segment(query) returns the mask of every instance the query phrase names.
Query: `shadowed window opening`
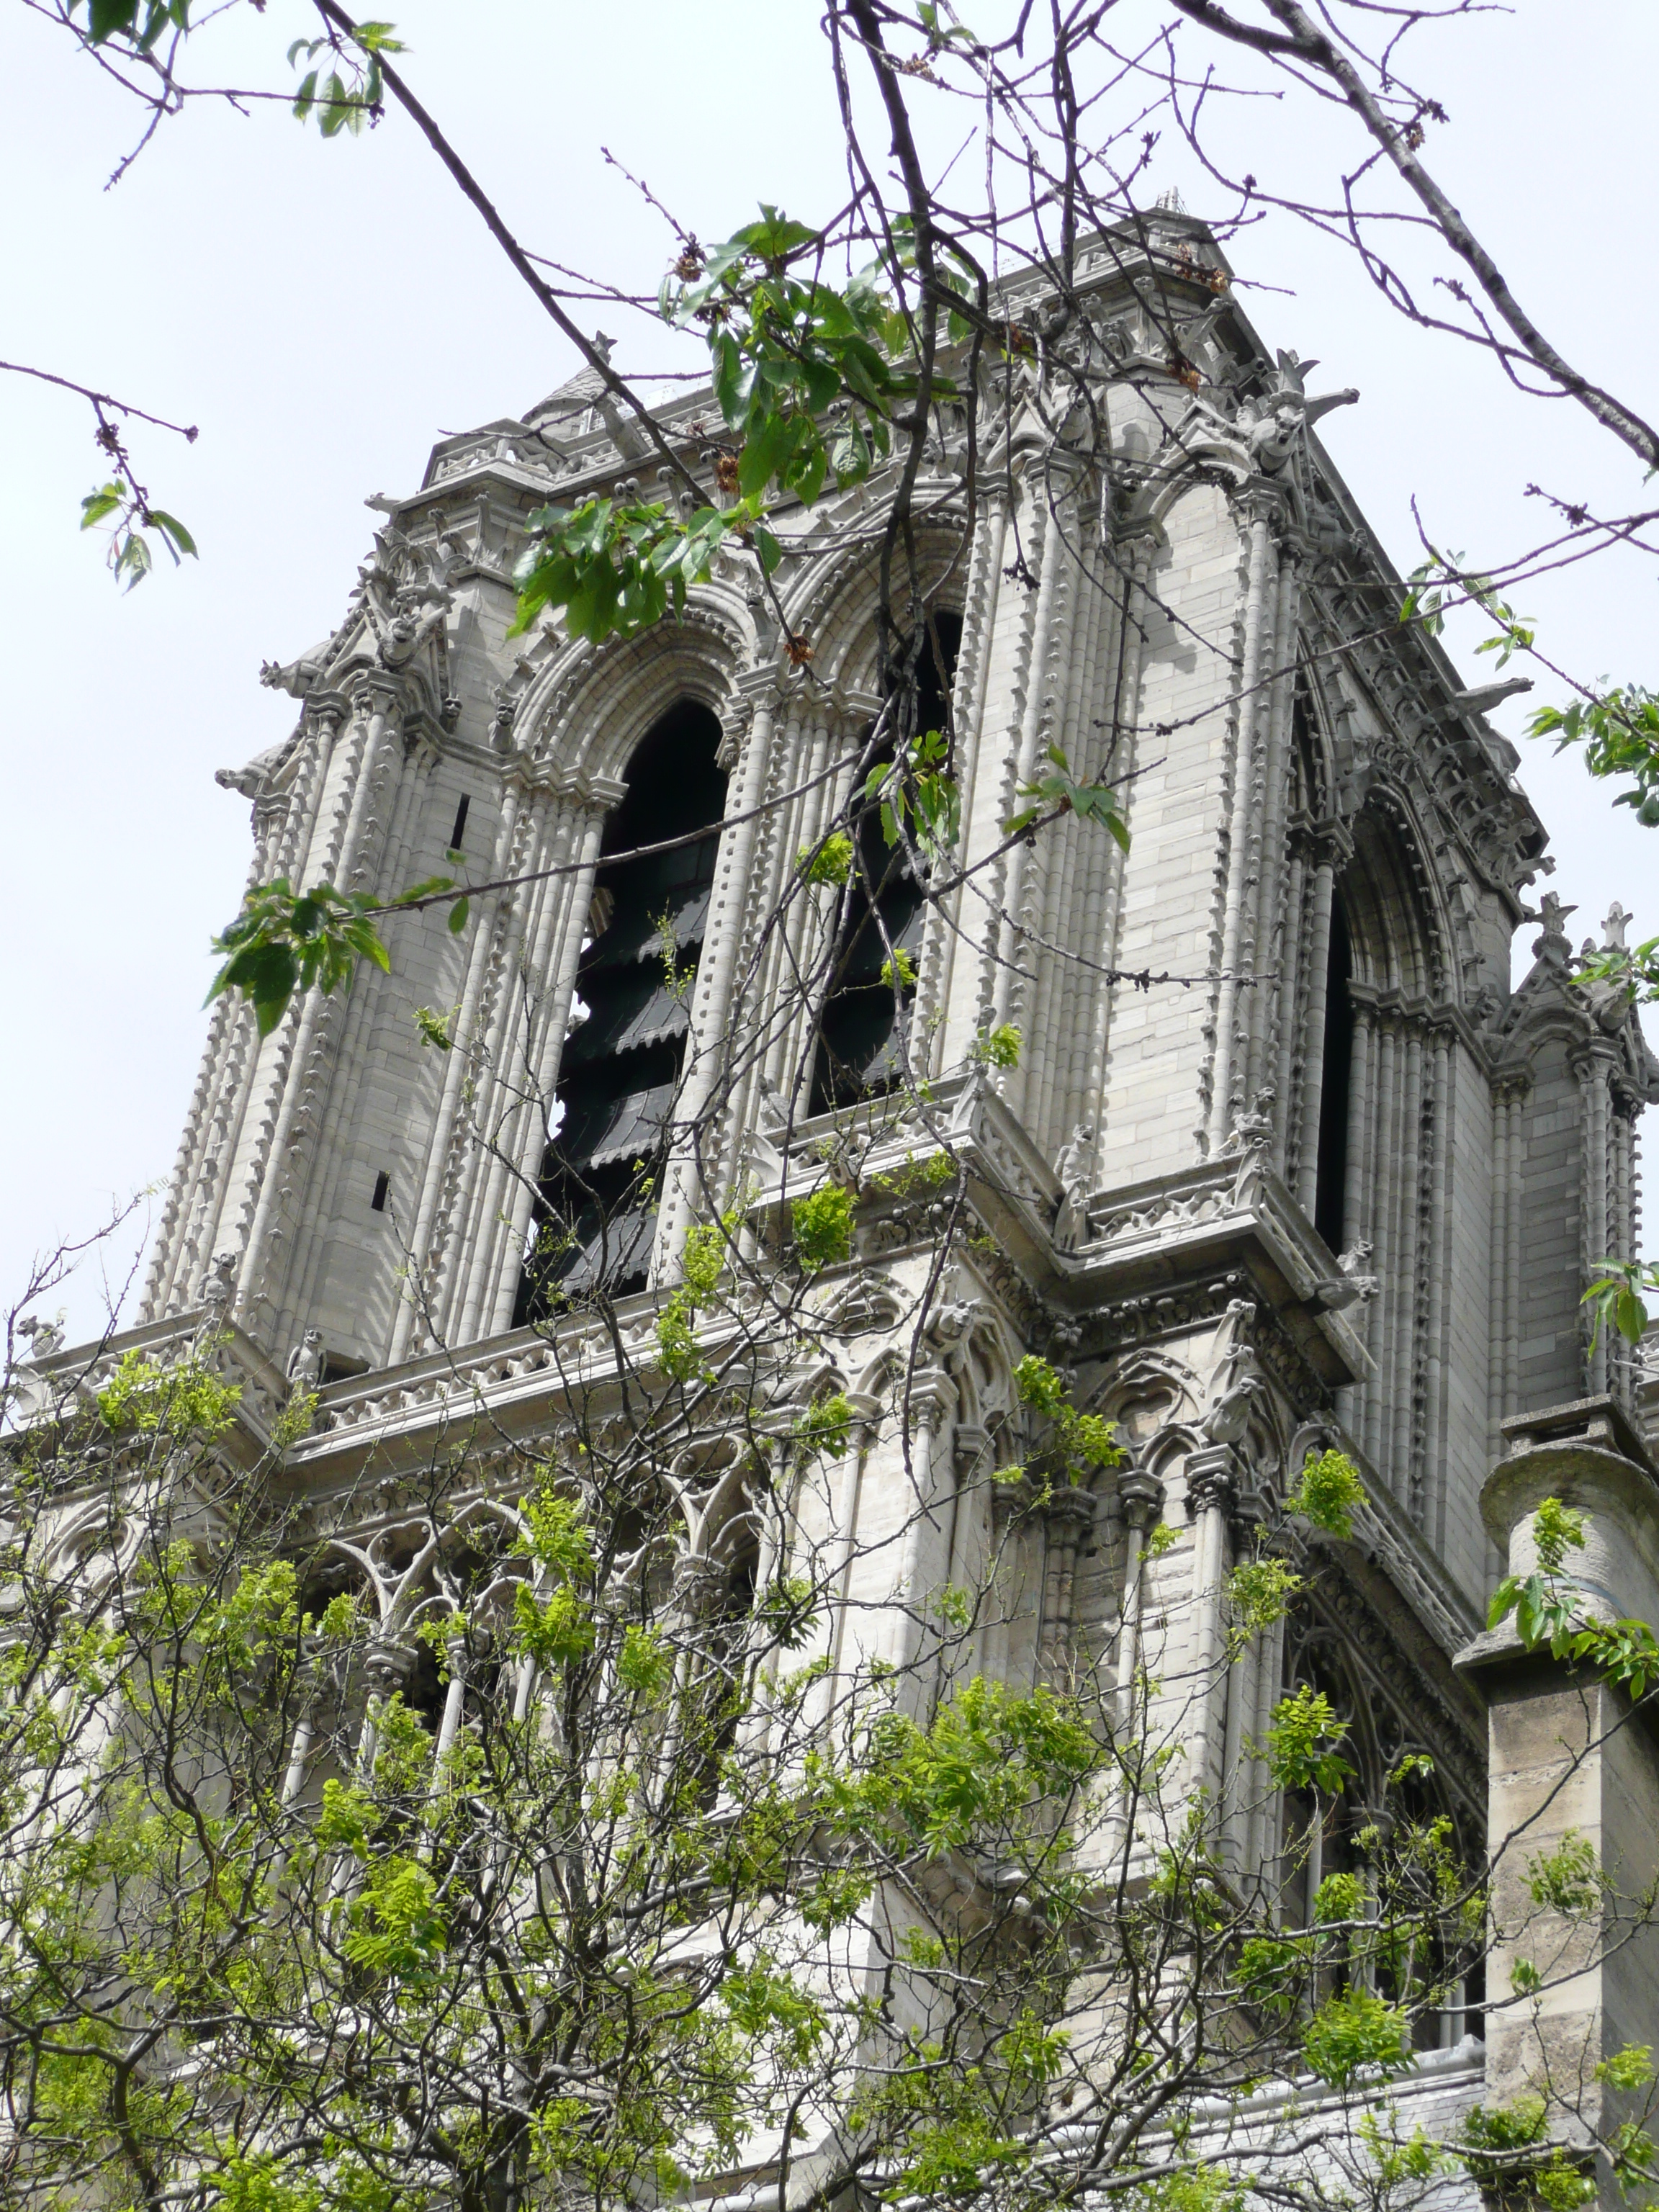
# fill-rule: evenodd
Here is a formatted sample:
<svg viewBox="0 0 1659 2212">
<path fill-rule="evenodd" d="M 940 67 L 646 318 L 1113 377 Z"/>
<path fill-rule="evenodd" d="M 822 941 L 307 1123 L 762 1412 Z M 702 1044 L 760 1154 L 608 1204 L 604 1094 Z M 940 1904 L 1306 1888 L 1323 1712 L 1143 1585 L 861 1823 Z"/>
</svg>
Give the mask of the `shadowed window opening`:
<svg viewBox="0 0 1659 2212">
<path fill-rule="evenodd" d="M 448 848 L 454 851 L 462 850 L 470 806 L 470 797 L 463 796 L 459 802 Z"/>
<path fill-rule="evenodd" d="M 688 701 L 672 708 L 640 744 L 626 769 L 627 795 L 606 823 L 586 943 L 577 971 L 573 1021 L 562 1053 L 554 1114 L 514 1318 L 520 1327 L 587 1292 L 622 1296 L 645 1285 L 670 1122 L 681 1076 L 695 976 L 707 926 L 726 793 L 726 775 L 716 763 L 721 726 L 708 708 Z M 674 851 L 608 866 L 605 856 L 684 836 L 701 829 L 708 833 Z"/>
<path fill-rule="evenodd" d="M 371 1209 L 378 1212 L 382 1212 L 386 1210 L 389 1192 L 389 1172 L 381 1170 L 377 1175 L 371 1202 Z"/>
<path fill-rule="evenodd" d="M 1334 1254 L 1344 1249 L 1348 1167 L 1347 1151 L 1354 1021 L 1350 985 L 1352 971 L 1352 945 L 1346 919 L 1340 896 L 1333 900 L 1323 1046 L 1322 1079 L 1317 1143 L 1315 1226 Z"/>
<path fill-rule="evenodd" d="M 854 813 L 855 862 L 823 1012 L 809 1112 L 816 1113 L 888 1091 L 902 1075 L 909 1047 L 912 1008 L 925 920 L 924 893 L 902 846 L 887 845 L 878 806 L 868 805 Z M 961 639 L 961 616 L 940 611 L 933 620 L 944 666 L 931 649 L 925 651 L 919 673 L 916 726 L 920 732 L 943 727 Z M 891 761 L 890 746 L 879 757 Z"/>
</svg>

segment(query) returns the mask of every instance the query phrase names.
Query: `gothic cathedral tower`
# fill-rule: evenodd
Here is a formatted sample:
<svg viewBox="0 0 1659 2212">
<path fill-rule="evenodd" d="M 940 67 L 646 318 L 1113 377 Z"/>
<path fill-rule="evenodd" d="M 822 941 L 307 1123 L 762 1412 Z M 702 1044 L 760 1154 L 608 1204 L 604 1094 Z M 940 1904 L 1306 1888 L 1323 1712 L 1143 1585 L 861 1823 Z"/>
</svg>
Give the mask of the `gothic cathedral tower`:
<svg viewBox="0 0 1659 2212">
<path fill-rule="evenodd" d="M 1506 1419 L 1630 1388 L 1580 1315 L 1587 1271 L 1637 1249 L 1636 1118 L 1659 1075 L 1625 1006 L 1579 984 L 1559 900 L 1526 907 L 1546 844 L 1505 744 L 1431 637 L 1399 625 L 1400 584 L 1316 440 L 1309 364 L 1260 345 L 1198 227 L 1164 213 L 1144 244 L 1103 241 L 1084 273 L 1102 407 L 1066 413 L 1031 367 L 988 401 L 970 504 L 961 426 L 940 425 L 917 496 L 933 684 L 950 698 L 962 823 L 948 869 L 890 874 L 848 933 L 836 886 L 799 873 L 843 802 L 879 700 L 873 546 L 881 479 L 790 517 L 775 603 L 733 562 L 695 592 L 683 617 L 595 649 L 544 620 L 514 638 L 513 568 L 534 508 L 637 481 L 639 445 L 578 380 L 527 412 L 440 444 L 421 488 L 392 506 L 335 634 L 266 678 L 299 703 L 288 743 L 222 780 L 252 801 L 252 873 L 389 896 L 447 867 L 484 885 L 460 934 L 437 907 L 389 924 L 394 971 L 297 999 L 267 1038 L 240 1005 L 219 1002 L 155 1248 L 138 1340 L 157 1342 L 227 1305 L 244 1364 L 275 1401 L 291 1346 L 321 1371 L 318 1420 L 288 1465 L 315 1492 L 368 1498 L 471 1412 L 523 1437 L 550 1423 L 600 1299 L 624 1345 L 643 1342 L 690 1225 L 741 1193 L 757 1237 L 856 1139 L 856 1243 L 823 1281 L 821 1371 L 860 1413 L 824 1511 L 866 1530 L 902 1522 L 915 1480 L 962 1504 L 859 1571 L 917 1588 L 974 1579 L 1007 1533 L 1020 1500 L 970 1475 L 1010 1451 L 1018 1361 L 1037 1348 L 1072 1374 L 1074 1401 L 1115 1420 L 1130 1455 L 1093 1493 L 1022 1516 L 976 1663 L 1028 1681 L 1086 1634 L 1133 1666 L 1129 1585 L 1151 1525 L 1182 1534 L 1139 1598 L 1201 1642 L 1216 1569 L 1314 1447 L 1339 1443 L 1364 1474 L 1370 1500 L 1355 1543 L 1330 1550 L 1290 1641 L 1269 1637 L 1188 1722 L 1194 1770 L 1220 1790 L 1285 1680 L 1328 1680 L 1380 1775 L 1413 1744 L 1433 1753 L 1446 1808 L 1471 1838 L 1485 1818 L 1485 1719 L 1450 1658 L 1478 1630 L 1493 1563 L 1479 1499 Z M 1128 848 L 1073 815 L 1030 842 L 1004 830 L 1048 748 L 1124 795 Z M 972 1203 L 973 1234 L 934 1285 L 929 1159 L 943 1154 Z M 1272 1824 L 1253 1802 L 1224 1837 L 1241 1868 L 1272 1856 Z M 659 417 L 690 455 L 706 399 L 692 393 Z M 1538 924 L 1531 971 L 1511 988 L 1510 938 Z M 876 1582 L 852 1634 L 881 1638 Z"/>
</svg>

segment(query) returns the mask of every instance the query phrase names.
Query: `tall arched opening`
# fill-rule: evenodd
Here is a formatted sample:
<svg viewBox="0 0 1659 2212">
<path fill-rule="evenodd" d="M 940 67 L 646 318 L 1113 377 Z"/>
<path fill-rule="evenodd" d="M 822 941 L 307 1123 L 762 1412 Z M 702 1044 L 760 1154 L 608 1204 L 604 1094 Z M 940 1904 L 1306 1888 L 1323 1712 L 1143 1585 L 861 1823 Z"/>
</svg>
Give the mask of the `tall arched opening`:
<svg viewBox="0 0 1659 2212">
<path fill-rule="evenodd" d="M 718 763 L 721 725 L 707 706 L 684 700 L 661 715 L 631 755 L 625 774 L 627 795 L 607 820 L 576 987 L 577 1007 L 565 1046 L 514 1322 L 520 1326 L 585 1293 L 625 1294 L 645 1285 L 667 1138 L 682 1075 L 694 976 L 704 941 L 726 798 L 726 775 Z M 673 849 L 620 857 L 663 844 Z"/>
</svg>

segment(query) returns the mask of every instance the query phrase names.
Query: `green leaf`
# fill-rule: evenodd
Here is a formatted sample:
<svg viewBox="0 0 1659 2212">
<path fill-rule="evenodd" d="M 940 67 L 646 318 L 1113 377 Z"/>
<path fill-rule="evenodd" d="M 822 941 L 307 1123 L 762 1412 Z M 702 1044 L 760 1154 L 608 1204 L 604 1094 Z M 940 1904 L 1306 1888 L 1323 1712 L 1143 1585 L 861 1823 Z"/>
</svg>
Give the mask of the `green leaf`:
<svg viewBox="0 0 1659 2212">
<path fill-rule="evenodd" d="M 177 565 L 180 553 L 196 558 L 198 550 L 193 537 L 182 523 L 169 514 L 156 507 L 148 511 L 147 526 L 154 526 L 161 532 Z"/>
<path fill-rule="evenodd" d="M 111 482 L 84 497 L 82 502 L 82 531 L 92 527 L 124 506 L 126 495 L 123 485 Z"/>
<path fill-rule="evenodd" d="M 88 33 L 92 44 L 100 44 L 120 33 L 131 33 L 135 27 L 137 11 L 137 0 L 90 0 Z"/>
<path fill-rule="evenodd" d="M 470 910 L 470 900 L 464 896 L 455 902 L 449 915 L 447 927 L 451 933 L 459 935 L 466 928 Z"/>
</svg>

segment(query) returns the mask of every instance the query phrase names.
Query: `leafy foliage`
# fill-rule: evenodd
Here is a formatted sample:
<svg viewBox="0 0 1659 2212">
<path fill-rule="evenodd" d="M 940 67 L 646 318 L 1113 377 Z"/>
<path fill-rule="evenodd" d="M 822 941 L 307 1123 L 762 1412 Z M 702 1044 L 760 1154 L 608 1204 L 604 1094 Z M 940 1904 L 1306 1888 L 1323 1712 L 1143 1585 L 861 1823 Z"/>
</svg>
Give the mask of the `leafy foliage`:
<svg viewBox="0 0 1659 2212">
<path fill-rule="evenodd" d="M 337 136 L 343 131 L 354 137 L 380 118 L 386 94 L 380 56 L 406 51 L 388 21 L 364 21 L 353 27 L 348 47 L 337 34 L 293 41 L 287 56 L 290 68 L 301 60 L 312 64 L 295 94 L 292 112 L 302 124 L 314 119 L 325 140 Z M 316 60 L 320 54 L 332 58 L 336 64 L 325 70 Z"/>
<path fill-rule="evenodd" d="M 975 1057 L 987 1066 L 1001 1069 L 1018 1066 L 1023 1042 L 1021 1030 L 1013 1024 L 1004 1024 L 992 1029 L 975 1040 L 972 1049 Z"/>
<path fill-rule="evenodd" d="M 1555 1659 L 1589 1664 L 1601 1679 L 1639 1699 L 1659 1680 L 1659 1639 L 1649 1624 L 1632 1619 L 1604 1620 L 1583 1610 L 1583 1593 L 1565 1575 L 1567 1552 L 1582 1548 L 1585 1540 L 1583 1516 L 1551 1496 L 1540 1501 L 1532 1520 L 1537 1565 L 1528 1575 L 1507 1574 L 1498 1584 L 1489 1607 L 1488 1626 L 1494 1629 L 1513 1613 L 1517 1634 L 1529 1650 L 1547 1646 Z"/>
<path fill-rule="evenodd" d="M 753 501 L 724 511 L 707 506 L 682 525 L 662 502 L 629 502 L 594 497 L 574 510 L 551 504 L 535 510 L 527 520 L 528 544 L 513 571 L 520 598 L 510 635 L 523 635 L 544 611 L 562 610 L 568 635 L 599 643 L 612 635 L 629 635 L 684 609 L 688 589 L 708 580 L 715 554 L 730 538 L 753 547 L 765 574 L 773 573 L 782 551 Z"/>
<path fill-rule="evenodd" d="M 1571 702 L 1564 708 L 1547 705 L 1534 712 L 1528 726 L 1531 737 L 1554 737 L 1556 751 L 1582 745 L 1585 766 L 1591 775 L 1604 780 L 1629 776 L 1633 787 L 1616 793 L 1613 803 L 1631 806 L 1644 826 L 1659 826 L 1659 693 L 1635 683 L 1601 690 Z"/>
<path fill-rule="evenodd" d="M 1124 852 L 1129 849 L 1130 834 L 1116 790 L 1107 785 L 1079 785 L 1073 776 L 1066 755 L 1059 744 L 1051 744 L 1047 751 L 1052 772 L 1037 775 L 1018 790 L 1017 796 L 1030 802 L 1003 823 L 1004 835 L 1015 836 L 1026 832 L 1041 817 L 1053 812 L 1069 814 L 1106 829 Z"/>
<path fill-rule="evenodd" d="M 869 770 L 865 785 L 865 801 L 877 806 L 884 837 L 890 848 L 910 839 L 929 860 L 939 858 L 957 842 L 960 830 L 960 793 L 951 763 L 950 746 L 943 732 L 931 729 L 897 746 L 892 761 L 878 763 Z"/>
<path fill-rule="evenodd" d="M 1268 1729 L 1266 1747 L 1273 1778 L 1280 1787 L 1292 1790 L 1315 1787 L 1328 1796 L 1335 1796 L 1355 1771 L 1339 1748 L 1348 1734 L 1347 1723 L 1338 1717 L 1327 1694 L 1305 1684 L 1275 1705 Z"/>
<path fill-rule="evenodd" d="M 801 1267 L 811 1273 L 842 1262 L 850 1255 L 854 1212 L 854 1194 L 842 1184 L 829 1181 L 816 1190 L 791 1201 L 791 1219 L 793 1249 Z"/>
<path fill-rule="evenodd" d="M 386 910 L 386 904 L 363 892 L 343 892 L 326 883 L 314 884 L 297 893 L 285 877 L 251 889 L 238 917 L 214 941 L 213 951 L 227 956 L 210 987 L 208 1004 L 227 989 L 237 989 L 252 1004 L 261 1036 L 269 1034 L 279 1023 L 296 989 L 336 990 L 349 981 L 359 959 L 365 958 L 388 973 L 391 957 L 371 918 Z M 453 889 L 453 878 L 435 877 L 414 885 L 390 904 L 404 905 Z M 459 896 L 451 907 L 450 928 L 458 933 L 468 921 L 468 901 Z"/>
<path fill-rule="evenodd" d="M 1311 2071 L 1336 2087 L 1346 2088 L 1359 2079 L 1387 2080 L 1405 2072 L 1413 2063 L 1408 2021 L 1398 2008 L 1371 1991 L 1359 1990 L 1345 1992 L 1325 2001 L 1309 2024 L 1303 2037 L 1303 2054 Z"/>
<path fill-rule="evenodd" d="M 843 489 L 860 481 L 890 447 L 890 418 L 896 405 L 915 392 L 915 378 L 895 366 L 909 344 L 907 326 L 872 275 L 858 277 L 839 289 L 824 281 L 823 234 L 764 205 L 759 218 L 702 256 L 689 252 L 663 283 L 659 307 L 665 320 L 677 329 L 701 327 L 707 336 L 714 398 L 726 428 L 740 439 L 735 483 L 745 500 L 759 499 L 774 488 L 812 505 L 830 481 Z"/>
<path fill-rule="evenodd" d="M 107 558 L 117 581 L 130 589 L 150 573 L 154 564 L 147 534 L 152 531 L 177 568 L 184 556 L 197 557 L 198 549 L 190 531 L 176 517 L 149 503 L 131 483 L 113 479 L 95 489 L 82 501 L 82 530 L 92 529 L 115 517 Z"/>
<path fill-rule="evenodd" d="M 851 836 L 837 830 L 822 840 L 815 849 L 802 848 L 796 857 L 796 872 L 806 884 L 842 887 L 848 881 L 854 851 Z"/>
<path fill-rule="evenodd" d="M 1352 1535 L 1352 1514 L 1364 1501 L 1364 1484 L 1352 1462 L 1338 1449 L 1329 1449 L 1317 1454 L 1310 1453 L 1295 1488 L 1285 1499 L 1285 1511 L 1301 1515 L 1328 1533 L 1346 1540 Z"/>
</svg>

